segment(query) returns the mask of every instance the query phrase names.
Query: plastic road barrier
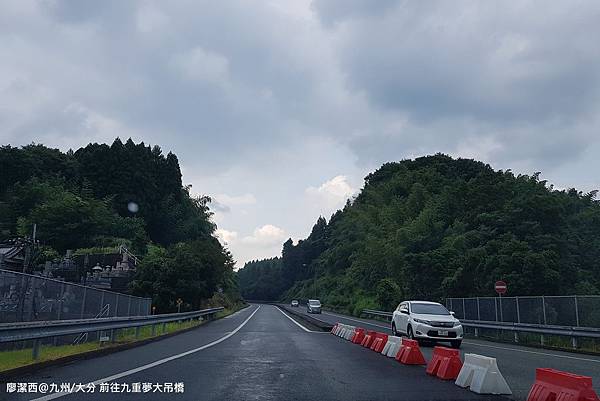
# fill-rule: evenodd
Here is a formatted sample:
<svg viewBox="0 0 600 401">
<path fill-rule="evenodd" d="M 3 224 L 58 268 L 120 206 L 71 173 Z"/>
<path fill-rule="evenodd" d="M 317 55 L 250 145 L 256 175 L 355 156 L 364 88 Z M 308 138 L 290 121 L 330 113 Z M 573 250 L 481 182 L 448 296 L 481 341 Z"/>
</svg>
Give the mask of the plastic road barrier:
<svg viewBox="0 0 600 401">
<path fill-rule="evenodd" d="M 376 352 L 380 353 L 383 349 L 384 348 L 386 343 L 387 343 L 388 335 L 384 333 L 377 332 L 373 341 L 370 347 L 370 349 Z"/>
<path fill-rule="evenodd" d="M 471 391 L 480 394 L 502 394 L 509 395 L 513 393 L 500 372 L 495 358 L 488 357 L 475 354 L 464 354 L 464 363 L 455 382 L 456 385 L 464 388 L 469 387 Z"/>
<path fill-rule="evenodd" d="M 336 323 L 332 328 L 330 331 L 330 333 L 335 334 L 336 331 L 339 323 Z"/>
<path fill-rule="evenodd" d="M 434 349 L 432 357 L 427 367 L 426 372 L 431 375 L 434 375 L 441 379 L 448 380 L 455 380 L 458 376 L 463 364 L 460 358 L 459 350 L 437 346 Z"/>
<path fill-rule="evenodd" d="M 399 350 L 401 346 L 401 337 L 395 336 L 388 336 L 388 339 L 381 353 L 389 357 L 395 357 Z"/>
<path fill-rule="evenodd" d="M 345 333 L 344 334 L 343 338 L 348 341 L 351 339 L 354 333 L 354 331 L 356 327 L 354 326 L 348 326 Z"/>
<path fill-rule="evenodd" d="M 598 401 L 599 399 L 592 387 L 592 378 L 552 369 L 542 368 L 536 369 L 536 379 L 528 395 L 527 401 L 548 401 L 552 400 L 587 401 Z"/>
<path fill-rule="evenodd" d="M 374 339 L 376 332 L 377 331 L 373 331 L 369 330 L 365 335 L 365 336 L 361 344 L 364 347 L 370 347 Z"/>
<path fill-rule="evenodd" d="M 351 340 L 352 343 L 356 344 L 360 344 L 364 338 L 365 334 L 365 330 L 366 329 L 357 327 L 354 332 L 354 334 Z"/>
<path fill-rule="evenodd" d="M 405 338 L 402 338 L 402 342 L 401 347 L 396 356 L 395 359 L 400 362 L 404 364 L 417 365 L 424 365 L 427 363 L 424 358 L 417 341 Z"/>
</svg>

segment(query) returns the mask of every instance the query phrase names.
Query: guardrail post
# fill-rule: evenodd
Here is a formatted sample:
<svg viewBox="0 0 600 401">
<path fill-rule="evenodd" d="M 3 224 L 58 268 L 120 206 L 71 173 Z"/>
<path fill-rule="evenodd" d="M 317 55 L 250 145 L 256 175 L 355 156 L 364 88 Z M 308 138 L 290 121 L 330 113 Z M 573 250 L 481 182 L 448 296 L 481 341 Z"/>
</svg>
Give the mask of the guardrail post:
<svg viewBox="0 0 600 401">
<path fill-rule="evenodd" d="M 154 324 L 152 326 L 152 336 L 155 336 L 156 334 L 156 326 L 158 325 Z"/>
<path fill-rule="evenodd" d="M 518 333 L 516 330 L 514 333 L 514 342 L 518 343 L 519 342 Z"/>
<path fill-rule="evenodd" d="M 577 296 L 574 296 L 575 308 L 576 322 L 576 326 L 579 327 L 580 325 L 579 321 L 578 304 Z"/>
<path fill-rule="evenodd" d="M 162 334 L 165 334 L 166 332 L 166 322 L 162 324 Z"/>
<path fill-rule="evenodd" d="M 516 306 L 517 318 L 517 322 L 520 323 L 520 316 L 519 299 L 517 295 L 515 298 Z"/>
<path fill-rule="evenodd" d="M 111 342 L 114 343 L 116 342 L 116 339 L 117 329 L 112 329 L 110 332 Z"/>
<path fill-rule="evenodd" d="M 38 339 L 33 340 L 32 356 L 33 360 L 35 360 L 39 359 L 40 349 L 40 344 L 41 340 L 39 339 Z"/>
<path fill-rule="evenodd" d="M 136 339 L 139 338 L 140 330 L 140 326 L 137 326 L 135 329 L 135 337 Z"/>
<path fill-rule="evenodd" d="M 101 297 L 100 308 L 99 313 L 102 313 L 104 306 L 104 295 L 105 295 L 104 291 L 101 291 Z"/>
<path fill-rule="evenodd" d="M 479 321 L 481 320 L 480 315 L 480 305 L 479 301 L 480 301 L 479 297 L 476 298 L 477 304 L 477 316 Z"/>
<path fill-rule="evenodd" d="M 80 318 L 83 319 L 84 317 L 85 310 L 86 296 L 87 289 L 88 288 L 84 287 L 82 303 L 81 310 Z"/>
<path fill-rule="evenodd" d="M 545 302 L 545 298 L 546 297 L 542 296 L 542 303 L 543 317 L 544 325 L 547 325 L 546 313 Z"/>
<path fill-rule="evenodd" d="M 498 313 L 497 298 L 494 298 L 495 310 L 495 321 L 498 322 Z"/>
<path fill-rule="evenodd" d="M 474 330 L 474 336 L 477 337 L 478 337 L 479 333 L 479 331 L 477 327 L 475 327 Z"/>
<path fill-rule="evenodd" d="M 462 318 L 465 319 L 466 319 L 466 313 L 465 302 L 465 298 L 462 298 Z"/>
<path fill-rule="evenodd" d="M 543 347 L 545 344 L 545 338 L 543 334 L 541 334 L 540 337 L 540 342 Z"/>
<path fill-rule="evenodd" d="M 575 349 L 577 348 L 577 339 L 576 337 L 572 337 L 572 348 Z"/>
</svg>

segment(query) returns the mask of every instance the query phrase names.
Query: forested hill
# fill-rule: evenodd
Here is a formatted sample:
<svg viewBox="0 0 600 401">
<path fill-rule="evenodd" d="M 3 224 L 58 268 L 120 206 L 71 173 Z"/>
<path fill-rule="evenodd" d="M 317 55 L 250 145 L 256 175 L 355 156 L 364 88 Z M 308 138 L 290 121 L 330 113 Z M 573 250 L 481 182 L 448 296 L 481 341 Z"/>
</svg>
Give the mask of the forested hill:
<svg viewBox="0 0 600 401">
<path fill-rule="evenodd" d="M 134 143 L 130 138 L 125 144 L 118 137 L 111 145 L 94 143 L 75 151 L 63 152 L 37 144 L 20 147 L 0 146 L 0 239 L 15 236 L 30 237 L 33 223 L 37 224 L 37 237 L 43 246 L 38 262 L 59 257 L 68 249 L 82 252 L 90 248 L 105 248 L 124 244 L 143 260 L 132 289 L 137 295 L 152 296 L 160 311 L 174 308 L 176 299 L 180 297 L 191 307 L 197 307 L 218 289 L 231 289 L 234 298 L 233 262 L 230 254 L 213 235 L 216 228 L 210 218 L 209 197 L 191 197 L 188 187 L 182 186 L 181 173 L 177 157 L 172 153 L 164 155 L 160 147 Z"/>
<path fill-rule="evenodd" d="M 511 171 L 495 171 L 485 163 L 438 154 L 384 165 L 365 178 L 364 188 L 356 198 L 332 216 L 329 223 L 320 218 L 309 237 L 294 246 L 290 240 L 283 245 L 282 256 L 278 263 L 254 261 L 239 272 L 242 295 L 251 293 L 253 298 L 307 298 L 317 296 L 328 305 L 354 313 L 364 308 L 392 308 L 399 300 L 412 298 L 438 300 L 451 296 L 494 296 L 493 281 L 500 279 L 507 281 L 510 295 L 600 294 L 600 203 L 595 198 L 596 192 L 585 194 L 574 189 L 557 191 L 539 178 L 539 174 L 515 176 Z M 268 283 L 269 292 L 260 293 L 261 283 Z M 269 263 L 268 270 L 260 267 Z"/>
</svg>

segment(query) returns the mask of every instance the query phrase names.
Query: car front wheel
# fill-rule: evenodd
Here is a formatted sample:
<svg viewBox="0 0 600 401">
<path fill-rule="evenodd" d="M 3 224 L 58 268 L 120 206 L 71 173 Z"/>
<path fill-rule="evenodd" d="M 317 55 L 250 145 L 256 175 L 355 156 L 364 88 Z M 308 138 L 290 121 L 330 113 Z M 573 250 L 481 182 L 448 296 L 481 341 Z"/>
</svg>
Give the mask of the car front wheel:
<svg viewBox="0 0 600 401">
<path fill-rule="evenodd" d="M 414 336 L 413 331 L 411 326 L 409 325 L 407 329 L 407 334 L 408 338 L 412 340 L 413 338 L 414 340 Z"/>
<path fill-rule="evenodd" d="M 396 329 L 395 323 L 392 323 L 392 335 L 394 336 L 398 336 L 398 333 Z"/>
</svg>

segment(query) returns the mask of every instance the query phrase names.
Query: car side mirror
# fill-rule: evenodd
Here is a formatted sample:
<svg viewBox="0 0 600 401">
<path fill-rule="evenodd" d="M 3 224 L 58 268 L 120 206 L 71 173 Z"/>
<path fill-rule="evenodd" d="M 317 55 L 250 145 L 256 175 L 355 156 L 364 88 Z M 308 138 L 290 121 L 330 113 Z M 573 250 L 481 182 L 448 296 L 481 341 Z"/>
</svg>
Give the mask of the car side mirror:
<svg viewBox="0 0 600 401">
<path fill-rule="evenodd" d="M 455 316 L 455 312 L 453 311 L 449 311 L 450 315 Z"/>
</svg>

